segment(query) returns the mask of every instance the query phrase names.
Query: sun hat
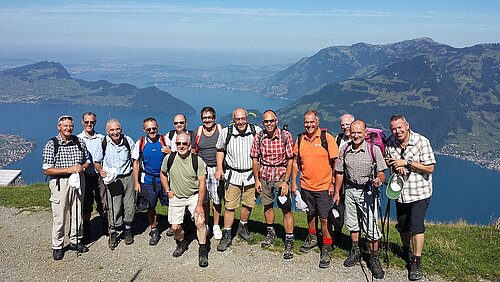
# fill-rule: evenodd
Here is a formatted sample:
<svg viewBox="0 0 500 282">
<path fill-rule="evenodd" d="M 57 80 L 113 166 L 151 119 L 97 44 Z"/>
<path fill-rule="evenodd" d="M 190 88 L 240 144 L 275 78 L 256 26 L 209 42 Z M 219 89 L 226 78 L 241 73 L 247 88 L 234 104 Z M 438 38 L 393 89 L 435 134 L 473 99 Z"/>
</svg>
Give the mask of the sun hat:
<svg viewBox="0 0 500 282">
<path fill-rule="evenodd" d="M 404 184 L 403 179 L 400 174 L 394 173 L 389 177 L 388 184 L 386 188 L 386 194 L 389 199 L 397 199 L 400 195 L 403 189 Z"/>
<path fill-rule="evenodd" d="M 80 196 L 81 194 L 80 187 L 81 189 L 80 174 L 76 172 L 71 174 L 68 180 L 68 185 L 69 183 L 70 188 L 75 189 Z"/>
<path fill-rule="evenodd" d="M 299 191 L 296 191 L 295 196 L 295 206 L 297 211 L 302 212 L 308 212 L 309 210 L 307 205 L 302 199 Z"/>
</svg>

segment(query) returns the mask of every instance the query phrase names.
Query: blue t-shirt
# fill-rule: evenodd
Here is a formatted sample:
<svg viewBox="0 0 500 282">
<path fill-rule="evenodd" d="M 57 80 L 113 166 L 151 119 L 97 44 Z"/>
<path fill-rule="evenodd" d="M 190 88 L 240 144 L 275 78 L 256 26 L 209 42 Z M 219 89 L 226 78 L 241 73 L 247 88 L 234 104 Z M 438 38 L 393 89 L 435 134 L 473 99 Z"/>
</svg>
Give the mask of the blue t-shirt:
<svg viewBox="0 0 500 282">
<path fill-rule="evenodd" d="M 162 146 L 159 139 L 154 143 L 146 142 L 143 152 L 143 161 L 142 163 L 144 172 L 148 172 L 142 174 L 143 183 L 148 184 L 153 184 L 153 177 L 149 174 L 160 175 L 160 170 L 164 156 L 161 150 Z M 158 176 L 156 179 L 156 183 L 160 183 L 160 179 Z"/>
</svg>

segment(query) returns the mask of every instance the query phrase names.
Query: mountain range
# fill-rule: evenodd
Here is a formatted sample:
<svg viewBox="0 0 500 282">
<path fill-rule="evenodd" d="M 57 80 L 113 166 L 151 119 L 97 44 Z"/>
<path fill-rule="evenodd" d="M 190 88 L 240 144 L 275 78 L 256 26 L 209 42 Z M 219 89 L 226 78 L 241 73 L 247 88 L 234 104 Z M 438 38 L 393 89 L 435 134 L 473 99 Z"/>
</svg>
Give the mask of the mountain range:
<svg viewBox="0 0 500 282">
<path fill-rule="evenodd" d="M 189 114 L 195 111 L 190 105 L 155 87 L 140 88 L 124 83 L 116 84 L 103 80 L 92 82 L 72 78 L 64 67 L 59 63 L 43 61 L 34 64 L 0 71 L 0 103 L 38 103 L 63 105 L 67 104 L 108 107 L 109 106 L 139 109 L 155 113 L 170 113 L 183 112 Z"/>
<path fill-rule="evenodd" d="M 500 169 L 500 44 L 481 44 L 464 48 L 456 48 L 435 42 L 427 37 L 385 45 L 372 45 L 360 43 L 347 47 L 328 47 L 309 57 L 303 59 L 272 77 L 262 93 L 268 96 L 277 97 L 298 98 L 296 102 L 279 111 L 280 118 L 290 124 L 290 128 L 295 131 L 302 131 L 302 114 L 309 109 L 317 109 L 321 116 L 321 126 L 339 131 L 339 116 L 348 112 L 366 121 L 369 125 L 388 129 L 388 119 L 395 114 L 402 114 L 407 117 L 411 128 L 427 136 L 432 142 L 434 147 L 444 153 L 476 160 L 489 159 Z"/>
</svg>

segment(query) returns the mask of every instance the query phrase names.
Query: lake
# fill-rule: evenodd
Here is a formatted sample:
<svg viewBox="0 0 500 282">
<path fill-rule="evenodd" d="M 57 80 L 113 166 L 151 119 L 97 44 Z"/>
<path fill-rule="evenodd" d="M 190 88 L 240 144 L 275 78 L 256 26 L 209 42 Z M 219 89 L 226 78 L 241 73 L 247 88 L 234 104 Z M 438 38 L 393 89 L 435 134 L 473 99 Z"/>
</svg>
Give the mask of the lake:
<svg viewBox="0 0 500 282">
<path fill-rule="evenodd" d="M 498 182 L 500 178 L 500 172 L 481 168 L 473 163 L 445 156 L 437 156 L 437 163 L 434 175 L 434 192 L 428 212 L 428 219 L 438 221 L 455 221 L 463 219 L 470 223 L 489 224 L 492 218 L 500 217 L 500 193 Z M 56 120 L 61 114 L 70 114 L 78 121 L 82 113 L 86 111 L 94 111 L 98 116 L 97 130 L 103 134 L 105 121 L 110 118 L 115 117 L 121 120 L 125 133 L 136 139 L 142 134 L 142 121 L 151 114 L 144 112 L 130 111 L 114 108 L 89 108 L 81 106 L 66 106 L 19 104 L 0 104 L 0 133 L 16 134 L 28 139 L 36 140 L 37 145 L 34 151 L 24 159 L 5 168 L 23 169 L 22 177 L 28 183 L 44 181 L 45 177 L 41 171 L 42 149 L 46 142 L 57 133 Z M 208 105 L 215 107 L 219 117 L 230 113 L 236 107 L 241 106 L 260 110 L 281 108 L 290 102 L 285 100 L 264 98 L 256 94 L 216 89 L 189 89 L 177 87 L 160 87 L 173 95 L 187 102 L 198 111 L 202 107 Z M 160 132 L 164 133 L 172 129 L 172 115 L 153 115 L 160 123 Z M 188 116 L 189 128 L 193 129 L 200 124 L 199 113 Z M 75 127 L 75 133 L 79 133 L 82 129 L 81 123 L 76 122 Z M 336 133 L 338 128 L 333 128 L 329 130 Z"/>
</svg>

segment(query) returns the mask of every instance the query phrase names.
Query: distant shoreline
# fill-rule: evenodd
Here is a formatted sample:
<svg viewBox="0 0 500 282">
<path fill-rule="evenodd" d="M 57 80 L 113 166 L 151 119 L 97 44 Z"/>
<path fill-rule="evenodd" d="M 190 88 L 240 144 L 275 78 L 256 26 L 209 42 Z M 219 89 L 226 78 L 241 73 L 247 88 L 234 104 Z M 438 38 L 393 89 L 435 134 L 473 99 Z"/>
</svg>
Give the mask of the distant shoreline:
<svg viewBox="0 0 500 282">
<path fill-rule="evenodd" d="M 496 158 L 491 158 L 487 156 L 478 156 L 477 153 L 471 152 L 458 152 L 444 149 L 434 152 L 438 155 L 449 156 L 460 160 L 464 160 L 472 162 L 482 168 L 498 171 L 500 171 L 500 159 Z"/>
<path fill-rule="evenodd" d="M 25 139 L 20 136 L 16 135 L 4 134 L 0 134 L 0 169 L 6 166 L 23 159 L 32 152 L 36 145 L 36 142 L 33 140 L 29 140 Z"/>
</svg>

